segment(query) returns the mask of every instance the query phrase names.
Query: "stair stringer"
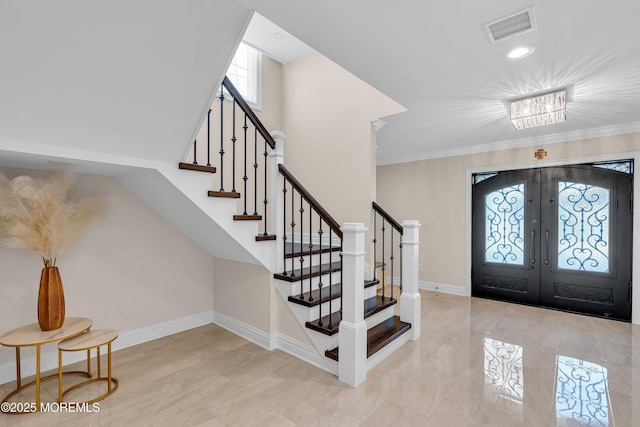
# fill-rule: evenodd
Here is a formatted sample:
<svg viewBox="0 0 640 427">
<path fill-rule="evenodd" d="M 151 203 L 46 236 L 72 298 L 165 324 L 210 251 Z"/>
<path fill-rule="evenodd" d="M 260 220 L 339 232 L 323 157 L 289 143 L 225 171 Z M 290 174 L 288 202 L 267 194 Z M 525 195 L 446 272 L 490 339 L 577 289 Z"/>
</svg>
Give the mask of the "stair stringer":
<svg viewBox="0 0 640 427">
<path fill-rule="evenodd" d="M 284 280 L 274 279 L 278 292 L 296 318 L 298 322 L 306 333 L 318 353 L 323 369 L 335 375 L 338 375 L 338 366 L 336 362 L 325 357 L 324 354 L 327 349 L 333 348 L 338 345 L 338 332 L 332 336 L 329 336 L 305 327 L 306 322 L 314 319 L 310 313 L 311 309 L 288 301 L 288 297 L 291 296 L 291 283 Z M 340 307 L 338 299 L 338 303 L 334 304 L 333 311 L 337 311 Z"/>
<path fill-rule="evenodd" d="M 156 169 L 150 168 L 136 168 L 118 175 L 116 179 L 130 191 L 159 213 L 214 257 L 261 265 L 273 272 L 274 268 L 276 247 L 275 241 L 256 242 L 255 238 L 259 232 L 259 225 L 253 221 L 233 221 L 233 215 L 237 214 L 236 199 L 211 198 L 206 195 L 211 188 L 211 179 L 210 174 L 179 170 L 176 164 L 159 164 Z"/>
</svg>

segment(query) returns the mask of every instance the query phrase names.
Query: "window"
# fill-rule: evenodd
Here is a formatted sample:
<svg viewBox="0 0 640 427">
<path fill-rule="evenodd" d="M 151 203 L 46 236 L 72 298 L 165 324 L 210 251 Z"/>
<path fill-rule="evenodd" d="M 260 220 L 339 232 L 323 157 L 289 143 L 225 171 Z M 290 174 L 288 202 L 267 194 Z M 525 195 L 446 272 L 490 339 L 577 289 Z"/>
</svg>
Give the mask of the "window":
<svg viewBox="0 0 640 427">
<path fill-rule="evenodd" d="M 257 109 L 261 109 L 261 61 L 262 57 L 260 51 L 241 41 L 228 70 L 227 75 L 231 81 L 248 103 L 253 107 Z"/>
</svg>

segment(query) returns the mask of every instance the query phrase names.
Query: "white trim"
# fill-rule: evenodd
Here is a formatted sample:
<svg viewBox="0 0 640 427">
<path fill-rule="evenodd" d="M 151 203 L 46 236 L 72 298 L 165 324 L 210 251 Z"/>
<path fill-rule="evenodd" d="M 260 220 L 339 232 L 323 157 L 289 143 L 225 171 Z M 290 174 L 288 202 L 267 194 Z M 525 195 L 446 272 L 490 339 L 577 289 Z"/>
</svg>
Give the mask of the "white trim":
<svg viewBox="0 0 640 427">
<path fill-rule="evenodd" d="M 341 238 L 334 233 L 332 235 L 331 241 L 329 239 L 329 232 L 325 231 L 322 237 L 322 244 L 323 248 L 329 246 L 330 241 L 332 246 L 340 246 L 341 242 Z M 286 232 L 287 242 L 300 243 L 300 237 L 301 233 L 299 232 L 294 233 Z M 320 239 L 316 232 L 314 232 L 311 240 L 313 245 L 319 245 Z M 309 244 L 309 234 L 302 232 L 302 244 Z"/>
<path fill-rule="evenodd" d="M 278 334 L 277 337 L 278 349 L 284 352 L 310 364 L 316 367 L 337 376 L 338 363 L 320 354 L 316 348 L 300 341 L 294 339 L 286 335 Z M 328 364 L 334 367 L 333 371 Z M 334 362 L 333 364 L 329 362 Z"/>
<path fill-rule="evenodd" d="M 396 164 L 440 158 L 457 156 L 480 153 L 543 145 L 617 135 L 640 132 L 640 121 L 625 124 L 588 129 L 556 134 L 512 140 L 462 147 L 432 151 L 414 154 L 410 154 L 392 157 L 391 156 L 377 161 L 377 166 Z"/>
<path fill-rule="evenodd" d="M 236 319 L 218 312 L 213 312 L 213 323 L 261 347 L 270 351 L 277 348 L 277 342 L 276 335 L 272 335 L 253 326 L 240 321 Z"/>
<path fill-rule="evenodd" d="M 467 296 L 465 287 L 438 283 L 425 281 L 419 281 L 419 289 L 424 290 L 438 292 L 455 295 L 462 296 Z"/>
<path fill-rule="evenodd" d="M 247 340 L 265 349 L 270 351 L 278 349 L 312 365 L 333 374 L 337 374 L 337 362 L 333 372 L 331 368 L 330 359 L 326 358 L 318 352 L 316 348 L 307 344 L 282 334 L 270 334 L 229 316 L 214 311 L 214 323 Z"/>
<path fill-rule="evenodd" d="M 471 250 L 472 240 L 471 236 L 472 180 L 473 173 L 491 172 L 496 171 L 568 165 L 577 164 L 628 159 L 633 159 L 635 165 L 640 164 L 640 151 L 631 152 L 615 153 L 584 157 L 570 158 L 558 160 L 544 160 L 520 164 L 470 168 L 466 169 L 465 192 L 465 234 L 466 238 L 465 247 L 465 279 L 464 296 L 471 296 Z M 634 249 L 632 257 L 632 278 L 640 271 L 640 202 L 637 196 L 633 198 L 633 240 L 632 244 Z M 636 285 L 632 290 L 632 309 L 632 323 L 640 326 L 640 286 Z M 634 186 L 633 191 L 636 195 L 640 194 L 640 180 L 634 178 Z"/>
<path fill-rule="evenodd" d="M 120 333 L 117 339 L 112 343 L 112 351 L 116 351 L 184 331 L 212 323 L 214 315 L 213 311 L 209 311 L 198 314 L 184 317 L 133 330 Z M 58 355 L 57 350 L 53 350 L 41 354 L 41 373 L 58 368 Z M 15 361 L 0 365 L 0 385 L 15 380 L 16 370 Z M 21 363 L 21 369 L 23 378 L 34 374 L 36 362 L 35 355 L 27 358 L 23 357 Z M 66 353 L 63 358 L 64 366 L 81 361 L 85 360 L 84 353 Z"/>
</svg>

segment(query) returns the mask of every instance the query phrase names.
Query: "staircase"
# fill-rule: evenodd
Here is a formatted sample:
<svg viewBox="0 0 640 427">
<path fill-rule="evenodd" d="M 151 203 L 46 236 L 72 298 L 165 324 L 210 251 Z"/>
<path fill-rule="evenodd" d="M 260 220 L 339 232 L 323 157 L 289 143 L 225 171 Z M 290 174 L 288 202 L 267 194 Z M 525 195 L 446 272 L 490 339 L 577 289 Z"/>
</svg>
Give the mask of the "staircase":
<svg viewBox="0 0 640 427">
<path fill-rule="evenodd" d="M 413 335 L 409 334 L 412 324 L 398 314 L 399 292 L 394 295 L 394 282 L 399 283 L 402 291 L 402 273 L 387 286 L 385 275 L 364 280 L 364 226 L 360 224 L 345 224 L 342 228 L 282 163 L 282 148 L 264 127 L 230 81 L 225 77 L 220 92 L 220 107 L 212 114 L 219 115 L 220 135 L 219 160 L 211 164 L 211 109 L 207 119 L 206 164 L 198 163 L 204 152 L 203 145 L 194 140 L 192 163 L 179 163 L 179 169 L 220 176 L 220 189 L 211 190 L 204 196 L 236 200 L 239 214 L 233 214 L 233 220 L 259 224 L 255 241 L 276 241 L 275 262 L 269 268 L 274 274 L 276 288 L 306 332 L 322 360 L 321 367 L 339 376 L 341 380 L 355 387 L 364 380 L 367 371 L 408 340 L 419 337 L 419 324 Z M 419 295 L 417 291 L 417 263 L 415 289 L 407 303 L 412 309 L 412 323 L 416 323 L 415 299 L 417 294 L 417 317 L 419 321 Z M 384 223 L 393 223 L 400 235 L 400 254 L 402 254 L 402 228 L 383 211 L 382 233 L 386 232 Z M 388 263 L 395 265 L 393 236 L 390 259 L 385 261 L 384 250 L 390 246 L 382 241 L 382 273 Z M 232 96 L 232 104 L 225 100 L 225 94 Z M 232 155 L 231 164 L 224 156 Z M 346 334 L 340 332 L 343 327 L 348 327 Z M 263 157 L 265 166 L 259 168 Z M 242 188 L 235 188 L 238 181 Z M 417 226 L 415 237 L 417 245 Z"/>
</svg>

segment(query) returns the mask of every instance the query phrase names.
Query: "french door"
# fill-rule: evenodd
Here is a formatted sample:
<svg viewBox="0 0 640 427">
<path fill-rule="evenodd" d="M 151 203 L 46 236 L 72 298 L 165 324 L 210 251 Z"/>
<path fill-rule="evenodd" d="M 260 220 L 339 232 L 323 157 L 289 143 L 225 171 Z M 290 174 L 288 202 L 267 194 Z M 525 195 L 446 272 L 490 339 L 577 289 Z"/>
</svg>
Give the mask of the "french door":
<svg viewBox="0 0 640 427">
<path fill-rule="evenodd" d="M 632 162 L 621 162 L 629 165 L 628 169 L 614 170 L 596 165 L 582 165 L 501 172 L 481 181 L 476 175 L 473 191 L 472 295 L 583 313 L 629 321 L 631 317 L 632 181 Z"/>
</svg>

